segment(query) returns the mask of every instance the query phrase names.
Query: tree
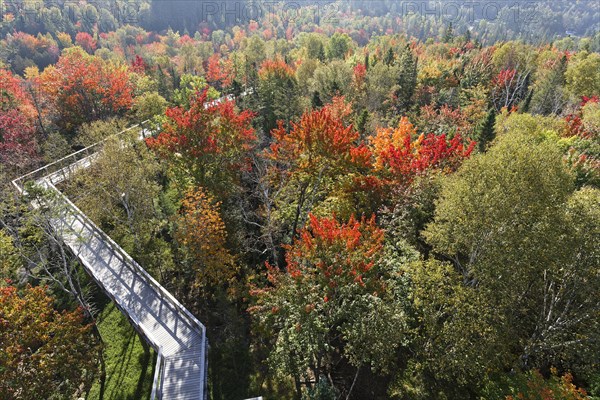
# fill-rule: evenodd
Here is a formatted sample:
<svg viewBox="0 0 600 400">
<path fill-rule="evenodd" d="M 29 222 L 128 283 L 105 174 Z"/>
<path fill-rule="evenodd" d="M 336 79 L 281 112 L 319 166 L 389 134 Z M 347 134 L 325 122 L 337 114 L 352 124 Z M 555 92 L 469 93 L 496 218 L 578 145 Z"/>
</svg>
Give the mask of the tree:
<svg viewBox="0 0 600 400">
<path fill-rule="evenodd" d="M 167 107 L 167 103 L 166 99 L 156 92 L 147 92 L 135 98 L 131 113 L 136 122 L 140 122 L 157 117 L 163 116 Z"/>
<path fill-rule="evenodd" d="M 454 33 L 453 24 L 451 21 L 448 26 L 443 35 L 442 40 L 444 43 L 448 43 L 452 42 L 454 38 Z"/>
<path fill-rule="evenodd" d="M 303 36 L 299 39 L 304 47 L 306 48 L 308 58 L 314 59 L 322 62 L 325 61 L 325 48 L 324 44 L 325 38 L 321 35 L 313 33 L 308 34 Z"/>
<path fill-rule="evenodd" d="M 533 370 L 515 379 L 518 382 L 511 382 L 513 386 L 510 391 L 511 395 L 506 395 L 507 391 L 503 393 L 507 400 L 523 399 L 524 400 L 536 400 L 542 397 L 549 400 L 585 400 L 589 398 L 585 390 L 576 386 L 573 382 L 574 378 L 571 373 L 566 373 L 562 376 L 558 376 L 556 368 L 552 368 L 550 379 L 545 379 L 543 375 L 537 370 Z"/>
<path fill-rule="evenodd" d="M 330 60 L 339 59 L 344 59 L 350 50 L 352 46 L 352 39 L 346 34 L 335 32 L 331 37 L 326 47 L 326 52 L 327 56 Z"/>
<path fill-rule="evenodd" d="M 91 333 L 92 326 L 84 323 L 82 310 L 60 312 L 53 308 L 54 299 L 46 295 L 44 287 L 27 287 L 20 293 L 14 286 L 0 287 L 0 345 L 3 350 L 0 354 L 0 396 L 4 399 L 19 399 L 52 398 L 56 396 L 70 397 L 82 394 L 91 384 L 97 366 L 96 349 L 98 345 Z"/>
<path fill-rule="evenodd" d="M 349 110 L 340 114 L 332 104 L 319 109 L 305 113 L 297 123 L 293 123 L 289 131 L 282 125 L 272 131 L 273 141 L 269 149 L 265 152 L 264 157 L 271 162 L 267 177 L 275 195 L 274 201 L 276 210 L 275 214 L 284 237 L 289 236 L 289 240 L 304 223 L 310 211 L 316 212 L 313 208 L 321 206 L 325 207 L 324 213 L 329 213 L 334 210 L 345 217 L 349 217 L 352 209 L 362 202 L 354 197 L 356 180 L 360 180 L 361 172 L 369 166 L 370 154 L 365 145 L 359 142 L 359 136 L 352 126 L 345 124 L 343 120 Z"/>
<path fill-rule="evenodd" d="M 215 53 L 209 58 L 206 75 L 207 82 L 220 91 L 221 87 L 226 87 L 230 86 L 235 77 L 234 70 L 233 72 L 231 62 L 227 61 L 223 61 L 218 53 Z"/>
<path fill-rule="evenodd" d="M 344 96 L 348 94 L 350 90 L 352 79 L 352 67 L 347 63 L 340 60 L 334 60 L 327 64 L 319 66 L 314 72 L 314 88 L 319 92 L 321 99 L 324 103 L 330 103 L 334 97 Z"/>
<path fill-rule="evenodd" d="M 111 136 L 118 134 L 128 128 L 129 122 L 123 118 L 110 118 L 103 120 L 99 120 L 88 123 L 84 123 L 78 127 L 77 132 L 73 140 L 74 144 L 84 147 L 86 147 L 101 141 Z"/>
<path fill-rule="evenodd" d="M 85 32 L 78 32 L 76 35 L 75 40 L 75 44 L 79 46 L 84 49 L 87 53 L 92 54 L 96 48 L 97 44 L 96 41 L 89 33 Z"/>
<path fill-rule="evenodd" d="M 77 175 L 68 188 L 71 196 L 87 215 L 101 226 L 109 228 L 111 235 L 119 241 L 124 248 L 135 256 L 143 253 L 158 227 L 154 202 L 159 192 L 159 187 L 156 182 L 159 166 L 151 152 L 142 143 L 137 141 L 137 132 L 132 131 L 130 136 L 111 137 L 106 141 L 98 158 L 91 167 Z"/>
<path fill-rule="evenodd" d="M 469 157 L 474 147 L 474 141 L 465 147 L 461 136 L 457 135 L 448 141 L 445 135 L 418 135 L 416 130 L 406 117 L 402 117 L 397 128 L 378 128 L 375 135 L 370 138 L 370 147 L 374 158 L 373 167 L 376 173 L 382 178 L 383 182 L 395 186 L 408 184 L 416 177 L 434 169 L 448 172 L 454 170 L 461 164 L 462 160 Z"/>
<path fill-rule="evenodd" d="M 386 54 L 383 61 L 386 65 L 390 66 L 394 63 L 395 59 L 395 55 L 393 49 L 390 47 L 386 53 Z"/>
<path fill-rule="evenodd" d="M 598 291 L 597 282 L 598 251 L 590 247 L 597 236 L 600 222 L 597 209 L 592 211 L 591 205 L 598 201 L 598 191 L 589 189 L 574 193 L 574 179 L 562 161 L 562 154 L 554 143 L 529 134 L 511 131 L 497 138 L 495 144 L 485 153 L 466 161 L 456 174 L 447 177 L 442 187 L 433 222 L 426 228 L 424 235 L 432 247 L 433 254 L 453 264 L 446 274 L 453 277 L 451 285 L 461 297 L 447 302 L 454 327 L 441 315 L 432 329 L 441 332 L 438 355 L 432 354 L 431 360 L 438 372 L 444 368 L 468 382 L 484 371 L 499 371 L 509 368 L 547 368 L 552 365 L 581 370 L 590 368 L 599 350 L 597 324 L 600 308 L 597 302 L 589 302 L 589 296 Z M 433 281 L 442 290 L 447 284 Z M 583 220 L 587 228 L 581 231 Z M 472 337 L 472 341 L 460 339 Z"/>
<path fill-rule="evenodd" d="M 493 79 L 492 82 L 491 98 L 496 111 L 499 112 L 503 109 L 511 110 L 518 105 L 520 101 L 524 99 L 527 93 L 529 78 L 529 73 L 522 73 L 515 69 L 508 69 L 500 71 Z"/>
<path fill-rule="evenodd" d="M 367 95 L 367 108 L 369 112 L 379 112 L 384 114 L 392 109 L 394 97 L 394 86 L 399 75 L 396 67 L 387 65 L 380 62 L 371 67 L 368 71 L 366 80 L 367 84 L 365 91 Z"/>
<path fill-rule="evenodd" d="M 186 248 L 191 258 L 191 265 L 193 273 L 191 280 L 193 289 L 198 289 L 204 293 L 224 288 L 232 284 L 238 269 L 236 261 L 227 248 L 227 234 L 224 223 L 221 217 L 220 204 L 202 188 L 188 191 L 183 200 L 179 215 L 175 219 L 175 239 Z"/>
<path fill-rule="evenodd" d="M 276 128 L 279 120 L 283 121 L 286 125 L 296 116 L 300 113 L 300 106 L 298 100 L 298 83 L 295 77 L 294 70 L 281 59 L 267 60 L 262 63 L 258 73 L 259 77 L 258 90 L 260 109 L 258 113 L 258 118 L 262 120 L 262 127 L 265 134 L 269 135 L 272 129 Z"/>
<path fill-rule="evenodd" d="M 174 104 L 186 108 L 190 108 L 191 100 L 196 97 L 205 90 L 207 91 L 207 99 L 212 100 L 219 98 L 219 92 L 208 86 L 205 79 L 201 76 L 186 74 L 181 76 L 179 83 L 179 88 L 174 90 L 172 98 Z"/>
<path fill-rule="evenodd" d="M 208 102 L 206 90 L 190 99 L 189 109 L 180 106 L 167 109 L 166 114 L 167 118 L 158 137 L 146 139 L 148 146 L 170 162 L 170 166 L 183 187 L 187 187 L 190 177 L 194 180 L 194 183 L 208 189 L 214 193 L 229 193 L 235 189 L 233 185 L 238 181 L 240 169 L 248 168 L 248 160 L 246 152 L 253 148 L 256 139 L 251 123 L 253 114 L 249 111 L 237 112 L 233 100 L 214 103 Z"/>
<path fill-rule="evenodd" d="M 570 58 L 565 75 L 566 79 L 566 88 L 569 94 L 578 100 L 583 96 L 591 97 L 600 93 L 600 55 L 596 53 L 589 53 L 586 51 L 581 51 Z"/>
<path fill-rule="evenodd" d="M 313 376 L 317 383 L 326 380 L 349 398 L 354 388 L 353 382 L 363 369 L 367 373 L 371 368 L 380 371 L 392 366 L 395 360 L 395 353 L 405 337 L 407 316 L 403 307 L 403 284 L 393 265 L 382 262 L 384 234 L 376 225 L 374 218 L 357 220 L 353 218 L 341 224 L 334 218 L 320 218 L 310 215 L 310 225 L 299 232 L 299 236 L 287 250 L 285 271 L 267 264 L 267 286 L 253 290 L 257 302 L 250 310 L 266 329 L 273 346 L 269 359 L 271 367 L 279 374 L 295 376 L 298 390 L 302 377 L 305 385 L 312 386 L 309 376 Z M 341 381 L 336 378 L 348 362 L 353 368 L 353 374 Z"/>
<path fill-rule="evenodd" d="M 54 106 L 59 113 L 58 125 L 70 131 L 82 123 L 113 116 L 123 115 L 133 105 L 133 88 L 129 78 L 129 73 L 127 65 L 119 65 L 88 54 L 78 47 L 74 47 L 65 50 L 55 67 L 47 67 L 40 77 L 42 89 L 54 100 Z"/>
<path fill-rule="evenodd" d="M 14 246 L 11 237 L 4 232 L 4 230 L 0 230 L 0 277 L 2 278 L 13 277 L 19 264 L 19 260 L 16 248 Z"/>
<path fill-rule="evenodd" d="M 550 67 L 542 70 L 538 70 L 538 78 L 533 86 L 534 94 L 532 100 L 532 112 L 543 114 L 559 114 L 563 108 L 566 102 L 564 96 L 565 73 L 568 65 L 566 56 L 563 56 L 559 59 L 554 61 Z"/>
<path fill-rule="evenodd" d="M 7 70 L 0 69 L 0 161 L 7 166 L 22 170 L 32 165 L 38 158 L 38 143 L 36 135 L 35 110 L 31 99 L 24 89 L 22 81 Z"/>
</svg>

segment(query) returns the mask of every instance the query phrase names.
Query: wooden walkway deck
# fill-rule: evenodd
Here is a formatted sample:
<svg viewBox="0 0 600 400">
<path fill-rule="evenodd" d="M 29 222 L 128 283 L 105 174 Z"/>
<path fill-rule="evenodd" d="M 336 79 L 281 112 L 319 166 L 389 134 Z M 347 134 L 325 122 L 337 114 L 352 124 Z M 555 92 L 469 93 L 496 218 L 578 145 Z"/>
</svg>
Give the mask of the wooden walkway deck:
<svg viewBox="0 0 600 400">
<path fill-rule="evenodd" d="M 98 227 L 53 185 L 71 176 L 76 170 L 87 168 L 96 158 L 96 153 L 80 152 L 73 158 L 66 157 L 58 167 L 47 166 L 12 182 L 16 188 L 23 194 L 26 181 L 32 181 L 37 185 L 55 193 L 52 207 L 57 211 L 52 221 L 52 226 L 91 276 L 129 319 L 140 333 L 157 352 L 158 356 L 151 399 L 206 400 L 207 352 L 206 328 L 163 287 L 155 280 L 116 243 Z"/>
</svg>

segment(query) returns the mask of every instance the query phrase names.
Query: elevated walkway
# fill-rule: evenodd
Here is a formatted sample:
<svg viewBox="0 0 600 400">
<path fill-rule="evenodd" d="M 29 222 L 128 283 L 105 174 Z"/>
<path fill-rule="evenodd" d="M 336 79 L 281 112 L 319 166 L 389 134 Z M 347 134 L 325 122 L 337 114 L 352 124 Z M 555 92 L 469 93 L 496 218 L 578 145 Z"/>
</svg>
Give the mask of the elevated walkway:
<svg viewBox="0 0 600 400">
<path fill-rule="evenodd" d="M 54 185 L 67 179 L 74 173 L 93 164 L 102 148 L 101 141 L 11 182 L 21 194 L 25 193 L 30 182 L 55 194 L 50 204 L 44 204 L 56 211 L 51 220 L 52 227 L 79 260 L 89 274 L 130 320 L 136 329 L 158 353 L 151 399 L 205 400 L 207 395 L 207 350 L 206 329 L 187 309 L 153 278 L 114 241 L 96 225 L 61 192 Z M 152 132 L 141 123 L 119 134 L 123 134 L 132 129 L 140 129 L 140 140 Z"/>
</svg>

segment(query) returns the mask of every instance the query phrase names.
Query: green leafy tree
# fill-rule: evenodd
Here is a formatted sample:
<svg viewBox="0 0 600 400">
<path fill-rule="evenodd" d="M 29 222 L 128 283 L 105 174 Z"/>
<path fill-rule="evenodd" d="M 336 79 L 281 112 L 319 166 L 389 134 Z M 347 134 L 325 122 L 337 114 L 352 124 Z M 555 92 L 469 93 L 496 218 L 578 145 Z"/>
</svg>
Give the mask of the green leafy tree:
<svg viewBox="0 0 600 400">
<path fill-rule="evenodd" d="M 597 210 L 589 207 L 597 201 L 598 191 L 589 189 L 574 193 L 574 179 L 563 162 L 560 149 L 551 141 L 524 133 L 509 131 L 498 138 L 488 152 L 465 162 L 462 168 L 443 183 L 433 222 L 426 228 L 424 235 L 433 248 L 433 254 L 451 262 L 453 267 L 445 273 L 452 278 L 452 285 L 459 294 L 458 301 L 448 299 L 454 326 L 440 316 L 434 324 L 441 333 L 435 337 L 442 343 L 434 366 L 450 371 L 465 382 L 471 381 L 484 371 L 496 371 L 516 366 L 526 369 L 561 364 L 582 370 L 589 368 L 598 353 L 598 304 L 588 299 L 599 290 L 597 281 L 598 251 L 592 246 L 600 221 Z M 582 223 L 586 225 L 585 232 L 581 230 Z"/>
<path fill-rule="evenodd" d="M 19 264 L 19 259 L 11 237 L 2 230 L 0 230 L 0 279 L 8 277 L 13 276 Z"/>
<path fill-rule="evenodd" d="M 406 113 L 412 104 L 412 98 L 415 91 L 417 79 L 417 60 L 408 46 L 407 46 L 400 55 L 397 61 L 397 71 L 396 84 L 393 91 L 395 109 L 398 114 Z"/>
<path fill-rule="evenodd" d="M 338 96 L 347 95 L 349 92 L 352 79 L 352 69 L 350 65 L 343 61 L 339 60 L 335 60 L 327 64 L 319 66 L 314 72 L 314 76 L 313 77 L 315 90 L 319 92 L 320 97 L 323 103 L 330 103 L 334 97 Z"/>
<path fill-rule="evenodd" d="M 559 114 L 565 105 L 564 93 L 565 75 L 567 68 L 567 60 L 565 55 L 558 60 L 557 59 L 549 69 L 538 70 L 538 77 L 533 86 L 533 96 L 531 102 L 531 108 L 533 113 L 548 114 Z"/>
<path fill-rule="evenodd" d="M 581 51 L 574 55 L 569 62 L 565 75 L 566 77 L 566 88 L 568 92 L 578 100 L 583 96 L 591 97 L 600 93 L 600 54 L 596 53 L 589 53 L 586 51 Z"/>
<path fill-rule="evenodd" d="M 88 169 L 81 172 L 70 184 L 69 190 L 76 202 L 90 218 L 106 228 L 120 241 L 124 248 L 137 254 L 143 253 L 157 227 L 156 212 L 154 200 L 158 195 L 160 188 L 156 181 L 159 166 L 154 156 L 146 147 L 143 142 L 138 142 L 135 136 L 139 133 L 133 130 L 129 136 L 110 137 L 105 144 L 96 162 Z"/>
<path fill-rule="evenodd" d="M 156 92 L 148 92 L 139 96 L 134 100 L 134 104 L 131 111 L 133 117 L 136 122 L 140 122 L 159 116 L 163 115 L 167 107 L 167 103 L 166 99 Z"/>
<path fill-rule="evenodd" d="M 259 117 L 262 121 L 262 126 L 263 130 L 266 134 L 270 134 L 271 130 L 277 127 L 277 121 L 283 121 L 286 125 L 295 117 L 299 115 L 301 110 L 298 99 L 298 84 L 293 69 L 282 60 L 268 60 L 263 63 L 259 71 L 259 79 L 258 92 L 260 104 L 260 108 L 258 113 Z"/>
<path fill-rule="evenodd" d="M 326 52 L 327 56 L 330 60 L 339 59 L 344 59 L 352 47 L 352 39 L 346 34 L 335 32 L 331 37 L 326 47 Z"/>
</svg>

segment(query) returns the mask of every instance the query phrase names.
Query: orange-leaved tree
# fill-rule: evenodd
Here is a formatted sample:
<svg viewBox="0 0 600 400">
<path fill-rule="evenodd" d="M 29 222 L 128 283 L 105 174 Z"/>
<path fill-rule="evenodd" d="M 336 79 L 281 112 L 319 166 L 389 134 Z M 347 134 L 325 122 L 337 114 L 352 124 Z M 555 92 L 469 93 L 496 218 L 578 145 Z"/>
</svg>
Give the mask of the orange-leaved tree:
<svg viewBox="0 0 600 400">
<path fill-rule="evenodd" d="M 130 80 L 129 69 L 126 64 L 117 64 L 89 54 L 79 47 L 74 47 L 65 50 L 56 65 L 46 68 L 40 76 L 40 87 L 53 101 L 53 106 L 58 112 L 57 124 L 66 129 L 73 129 L 82 123 L 125 113 L 133 104 L 133 86 Z"/>
<path fill-rule="evenodd" d="M 27 287 L 20 293 L 14 286 L 0 287 L 0 368 L 0 399 L 46 399 L 55 396 L 71 398 L 90 385 L 97 366 L 97 342 L 91 334 L 92 326 L 84 323 L 83 314 L 80 309 L 70 312 L 66 311 L 60 312 L 53 308 L 54 299 L 46 294 L 45 287 Z"/>
<path fill-rule="evenodd" d="M 360 141 L 358 132 L 350 125 L 346 125 L 343 120 L 346 114 L 343 107 L 338 103 L 307 112 L 288 130 L 280 123 L 278 128 L 272 131 L 273 142 L 263 155 L 269 163 L 268 178 L 273 189 L 277 218 L 284 234 L 292 236 L 304 223 L 309 212 L 320 206 L 325 206 L 324 213 L 336 212 L 347 217 L 356 210 L 356 199 L 349 199 L 346 195 L 355 185 L 355 180 L 359 178 L 364 171 L 368 171 L 371 156 L 368 148 Z"/>
<path fill-rule="evenodd" d="M 463 159 L 469 157 L 475 145 L 472 141 L 466 146 L 460 134 L 455 135 L 452 139 L 447 139 L 446 135 L 418 134 L 416 130 L 406 117 L 403 117 L 397 128 L 379 128 L 370 142 L 370 147 L 374 157 L 374 170 L 385 180 L 393 185 L 403 185 L 408 184 L 417 176 L 431 170 L 453 171 L 458 167 Z"/>
</svg>

